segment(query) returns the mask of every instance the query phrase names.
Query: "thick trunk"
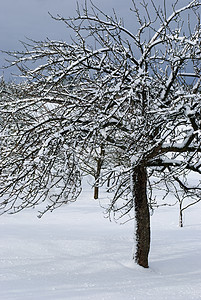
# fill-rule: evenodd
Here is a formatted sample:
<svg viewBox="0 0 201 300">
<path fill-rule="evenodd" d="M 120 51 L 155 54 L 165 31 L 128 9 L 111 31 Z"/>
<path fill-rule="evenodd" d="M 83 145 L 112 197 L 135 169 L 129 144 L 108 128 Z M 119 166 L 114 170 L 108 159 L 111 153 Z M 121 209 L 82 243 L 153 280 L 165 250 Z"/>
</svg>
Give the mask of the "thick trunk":
<svg viewBox="0 0 201 300">
<path fill-rule="evenodd" d="M 100 157 L 97 162 L 97 167 L 95 176 L 95 180 L 94 193 L 94 199 L 98 199 L 99 197 L 99 179 L 101 171 L 102 164 L 102 160 Z"/>
<path fill-rule="evenodd" d="M 100 148 L 100 155 L 98 159 L 97 158 L 97 163 L 95 177 L 94 195 L 94 199 L 98 199 L 99 197 L 99 179 L 101 172 L 101 170 L 103 162 L 104 154 L 105 154 L 104 145 L 102 144 Z"/>
<path fill-rule="evenodd" d="M 133 171 L 133 193 L 135 210 L 136 226 L 136 247 L 134 257 L 136 263 L 145 268 L 148 268 L 148 257 L 150 246 L 150 216 L 147 197 L 147 175 L 146 168 L 142 165 L 138 165 L 140 166 L 135 167 Z"/>
</svg>

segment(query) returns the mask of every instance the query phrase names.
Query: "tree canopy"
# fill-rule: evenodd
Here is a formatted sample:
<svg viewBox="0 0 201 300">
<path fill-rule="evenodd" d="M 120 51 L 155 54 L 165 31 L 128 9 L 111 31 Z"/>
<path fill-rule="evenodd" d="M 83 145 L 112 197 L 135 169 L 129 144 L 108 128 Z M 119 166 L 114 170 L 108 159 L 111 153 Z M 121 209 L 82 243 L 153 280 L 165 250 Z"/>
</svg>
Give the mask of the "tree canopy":
<svg viewBox="0 0 201 300">
<path fill-rule="evenodd" d="M 108 191 L 112 191 L 111 201 L 107 212 L 114 212 L 117 217 L 135 215 L 138 220 L 139 203 L 145 201 L 145 206 L 151 201 L 154 188 L 165 188 L 167 194 L 172 191 L 179 197 L 186 195 L 200 200 L 200 180 L 190 185 L 190 173 L 195 172 L 200 176 L 201 172 L 200 151 L 201 107 L 200 72 L 201 50 L 200 1 L 194 0 L 180 9 L 177 2 L 172 7 L 172 12 L 168 17 L 166 11 L 156 7 L 153 1 L 141 4 L 145 15 L 140 14 L 138 5 L 133 1 L 132 10 L 138 21 L 138 27 L 134 32 L 128 31 L 116 14 L 109 16 L 94 6 L 77 8 L 77 15 L 71 18 L 55 17 L 75 33 L 72 43 L 51 40 L 37 41 L 28 40 L 24 45 L 24 51 L 8 52 L 11 59 L 10 65 L 18 67 L 26 81 L 13 89 L 11 85 L 7 91 L 3 86 L 1 92 L 1 168 L 0 191 L 1 201 L 0 208 L 2 212 L 17 212 L 27 207 L 33 207 L 43 202 L 47 204 L 41 214 L 76 199 L 81 191 L 81 179 L 83 174 L 90 174 L 90 166 L 101 156 L 101 169 L 95 182 L 101 185 L 110 180 Z M 190 12 L 195 21 L 191 29 L 191 23 L 182 16 L 186 12 Z M 143 200 L 136 202 L 141 188 L 145 191 Z M 149 15 L 149 4 L 154 10 L 154 16 Z M 139 264 L 147 266 L 147 262 L 141 263 L 136 259 Z M 99 151 L 104 148 L 104 154 Z M 144 215 L 149 213 L 142 210 Z"/>
</svg>

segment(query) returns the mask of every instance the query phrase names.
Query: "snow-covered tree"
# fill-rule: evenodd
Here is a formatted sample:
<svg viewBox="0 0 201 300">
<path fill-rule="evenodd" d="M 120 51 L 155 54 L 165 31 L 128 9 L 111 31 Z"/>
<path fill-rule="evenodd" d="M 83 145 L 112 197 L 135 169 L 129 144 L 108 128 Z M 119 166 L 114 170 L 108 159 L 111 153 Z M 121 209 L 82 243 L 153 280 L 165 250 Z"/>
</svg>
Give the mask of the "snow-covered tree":
<svg viewBox="0 0 201 300">
<path fill-rule="evenodd" d="M 143 1 L 139 7 L 134 0 L 132 10 L 139 26 L 132 32 L 127 29 L 117 15 L 109 16 L 94 6 L 77 8 L 77 16 L 70 18 L 56 17 L 75 33 L 74 38 L 71 43 L 60 41 L 29 41 L 24 44 L 25 50 L 21 52 L 12 52 L 8 53 L 12 58 L 11 65 L 17 65 L 27 82 L 20 86 L 18 97 L 7 99 L 1 106 L 2 115 L 6 115 L 7 120 L 4 124 L 1 134 L 1 145 L 7 145 L 1 148 L 1 179 L 0 183 L 1 211 L 13 213 L 45 202 L 45 207 L 41 214 L 76 199 L 81 191 L 81 172 L 90 173 L 90 165 L 94 160 L 101 159 L 95 184 L 100 186 L 109 181 L 108 191 L 112 191 L 111 202 L 107 213 L 113 212 L 116 217 L 134 217 L 136 225 L 136 250 L 133 257 L 140 266 L 148 267 L 148 258 L 150 243 L 150 220 L 149 205 L 153 189 L 162 187 L 168 193 L 176 190 L 176 196 L 193 195 L 193 201 L 200 198 L 200 184 L 199 177 L 201 173 L 200 153 L 201 149 L 200 139 L 201 119 L 200 63 L 201 55 L 201 29 L 199 11 L 201 5 L 200 1 L 194 0 L 184 7 L 179 7 L 177 0 L 168 16 L 166 8 L 157 8 L 152 0 L 148 2 Z M 198 183 L 190 186 L 189 175 L 194 172 L 198 174 Z"/>
</svg>

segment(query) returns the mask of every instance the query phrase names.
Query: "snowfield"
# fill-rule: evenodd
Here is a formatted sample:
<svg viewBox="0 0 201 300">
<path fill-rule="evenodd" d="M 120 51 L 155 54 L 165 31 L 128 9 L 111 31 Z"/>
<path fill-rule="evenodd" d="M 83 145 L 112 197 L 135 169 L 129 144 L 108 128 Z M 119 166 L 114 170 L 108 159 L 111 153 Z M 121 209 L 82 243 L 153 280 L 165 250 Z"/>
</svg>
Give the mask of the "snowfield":
<svg viewBox="0 0 201 300">
<path fill-rule="evenodd" d="M 131 222 L 121 225 L 116 224 L 105 219 L 98 202 L 92 199 L 92 191 L 89 187 L 83 193 L 77 202 L 63 207 L 51 213 L 47 213 L 42 219 L 37 219 L 37 210 L 27 210 L 15 215 L 4 215 L 0 217 L 0 232 L 1 236 L 0 253 L 0 300 L 44 300 L 49 299 L 62 300 L 67 299 L 72 300 L 85 299 L 106 300 L 160 300 L 188 300 L 192 299 L 197 300 L 201 299 L 201 203 L 189 208 L 185 213 L 184 228 L 178 228 L 178 221 L 179 211 L 178 207 L 161 207 L 157 209 L 151 219 L 152 227 L 152 240 L 150 258 L 150 269 L 144 269 L 134 264 L 132 260 L 133 234 L 133 223 Z"/>
</svg>

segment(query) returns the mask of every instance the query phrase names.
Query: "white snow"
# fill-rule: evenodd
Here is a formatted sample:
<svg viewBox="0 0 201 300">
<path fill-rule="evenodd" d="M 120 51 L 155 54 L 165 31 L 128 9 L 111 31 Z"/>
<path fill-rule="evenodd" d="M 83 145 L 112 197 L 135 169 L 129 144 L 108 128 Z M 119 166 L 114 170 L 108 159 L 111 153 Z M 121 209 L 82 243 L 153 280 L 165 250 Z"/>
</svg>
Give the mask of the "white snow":
<svg viewBox="0 0 201 300">
<path fill-rule="evenodd" d="M 52 213 L 47 214 L 41 219 L 36 218 L 36 210 L 27 210 L 15 215 L 4 215 L 0 217 L 0 233 L 1 237 L 0 250 L 0 300 L 44 300 L 48 299 L 63 300 L 93 299 L 98 300 L 160 300 L 197 300 L 201 299 L 201 220 L 200 215 L 201 203 L 190 208 L 185 213 L 184 228 L 178 228 L 178 220 L 179 212 L 178 207 L 162 207 L 156 210 L 151 219 L 152 227 L 152 240 L 150 258 L 150 269 L 144 269 L 135 265 L 132 260 L 133 232 L 133 222 L 127 223 L 121 226 L 105 219 L 97 201 L 92 199 L 92 190 L 88 187 L 77 202 L 63 207 Z"/>
</svg>

